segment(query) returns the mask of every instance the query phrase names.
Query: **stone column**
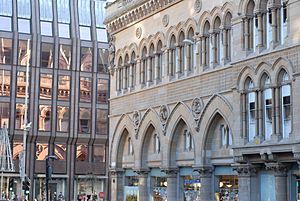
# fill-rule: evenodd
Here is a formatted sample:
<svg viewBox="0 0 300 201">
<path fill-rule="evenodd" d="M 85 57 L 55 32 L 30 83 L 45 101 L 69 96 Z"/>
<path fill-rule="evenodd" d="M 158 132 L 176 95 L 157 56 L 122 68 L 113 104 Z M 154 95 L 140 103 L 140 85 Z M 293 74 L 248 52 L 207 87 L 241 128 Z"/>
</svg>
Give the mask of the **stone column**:
<svg viewBox="0 0 300 201">
<path fill-rule="evenodd" d="M 187 77 L 188 73 L 191 69 L 191 62 L 192 64 L 191 59 L 191 53 L 190 49 L 191 51 L 191 46 L 192 46 L 191 44 L 187 44 L 183 47 L 186 49 L 186 53 L 185 58 L 184 58 L 186 62 L 183 64 L 185 64 L 184 67 L 184 72 Z"/>
<path fill-rule="evenodd" d="M 246 17 L 243 19 L 244 23 L 244 35 L 245 45 L 245 49 L 247 52 L 250 48 L 249 43 L 249 18 Z"/>
<path fill-rule="evenodd" d="M 147 59 L 147 75 L 146 73 L 147 77 L 147 85 L 151 85 L 150 84 L 152 81 L 152 61 L 151 63 L 152 59 L 150 55 Z"/>
<path fill-rule="evenodd" d="M 274 132 L 279 138 L 280 136 L 280 132 L 281 134 L 280 127 L 280 115 L 281 117 L 280 111 L 281 113 L 280 107 L 280 103 L 279 99 L 280 89 L 281 88 L 277 87 L 275 89 L 275 110 L 274 108 L 275 116 L 275 122 L 276 126 Z"/>
<path fill-rule="evenodd" d="M 156 83 L 158 83 L 160 78 L 160 71 L 159 60 L 159 56 L 158 55 L 160 54 L 156 53 L 155 56 L 154 60 L 155 64 L 155 78 L 154 78 Z"/>
<path fill-rule="evenodd" d="M 129 86 L 128 86 L 130 90 L 132 89 L 134 85 L 133 82 L 133 75 L 134 77 L 133 72 L 133 67 L 134 63 L 131 62 L 129 68 Z"/>
<path fill-rule="evenodd" d="M 124 193 L 124 184 L 123 171 L 121 170 L 110 170 L 111 179 L 111 199 L 109 200 L 114 201 L 120 201 L 124 199 L 123 197 Z"/>
<path fill-rule="evenodd" d="M 280 163 L 266 163 L 266 170 L 270 170 L 274 172 L 275 180 L 275 196 L 276 200 L 274 201 L 283 201 L 288 200 L 287 193 L 287 177 L 288 165 L 287 165 Z"/>
<path fill-rule="evenodd" d="M 257 47 L 259 51 L 262 49 L 263 45 L 263 20 L 262 13 L 260 12 L 257 13 L 258 23 L 258 40 Z"/>
<path fill-rule="evenodd" d="M 212 167 L 198 167 L 193 170 L 196 171 L 199 173 L 200 177 L 201 188 L 200 189 L 200 200 L 203 201 L 209 201 L 213 200 L 212 189 L 213 188 L 212 183 Z"/>
<path fill-rule="evenodd" d="M 212 60 L 211 62 L 212 66 L 215 66 L 217 62 L 216 63 L 217 55 L 217 50 L 216 41 L 216 37 L 217 33 L 213 32 L 212 34 L 211 32 L 212 41 L 212 45 L 211 49 L 212 47 L 212 53 L 211 51 L 212 55 Z"/>
<path fill-rule="evenodd" d="M 272 31 L 272 48 L 275 48 L 278 42 L 277 39 L 278 39 L 277 34 L 277 11 L 276 13 L 277 8 L 276 7 L 272 7 L 271 9 L 272 15 L 272 25 L 271 23 Z"/>
<path fill-rule="evenodd" d="M 123 82 L 122 87 L 123 91 L 126 91 L 126 86 L 127 82 L 126 84 L 127 80 L 126 82 L 127 78 L 125 77 L 127 77 L 126 72 L 126 67 L 125 64 L 122 68 L 122 78 Z"/>
<path fill-rule="evenodd" d="M 242 114 L 242 131 L 243 131 L 240 136 L 242 137 L 240 138 L 243 138 L 245 143 L 246 143 L 248 142 L 247 129 L 248 131 L 247 126 L 247 109 L 246 111 L 247 105 L 247 100 L 246 102 L 247 95 L 244 91 L 241 95 Z"/>
<path fill-rule="evenodd" d="M 277 142 L 278 140 L 276 133 L 276 110 L 275 112 L 276 108 L 276 105 L 275 105 L 278 101 L 278 99 L 276 99 L 276 95 L 275 94 L 276 89 L 274 86 L 272 89 L 272 136 L 271 136 L 273 139 L 274 140 Z"/>
<path fill-rule="evenodd" d="M 147 67 L 147 60 L 145 57 L 143 60 L 142 58 L 141 65 L 141 84 L 144 85 L 145 83 L 145 71 Z"/>
<path fill-rule="evenodd" d="M 138 170 L 139 171 L 134 171 L 138 174 L 139 180 L 139 199 L 145 201 L 149 201 L 148 184 L 147 186 L 148 182 L 148 172 L 150 171 L 146 171 Z"/>
<path fill-rule="evenodd" d="M 178 193 L 177 186 L 177 176 L 178 170 L 176 169 L 166 169 L 168 170 L 163 170 L 167 175 L 167 200 L 176 201 L 178 200 L 177 191 Z"/>
<path fill-rule="evenodd" d="M 223 64 L 226 64 L 228 60 L 228 31 L 225 27 L 222 31 L 223 35 L 223 41 L 222 39 L 223 45 L 223 55 L 220 55 L 220 58 L 222 58 Z"/>
<path fill-rule="evenodd" d="M 176 51 L 172 49 L 169 49 L 168 52 L 168 56 L 169 54 L 168 59 L 168 76 L 173 76 L 174 74 L 173 75 L 174 69 L 173 71 L 174 66 L 173 61 L 174 60 L 173 57 L 173 51 Z"/>
<path fill-rule="evenodd" d="M 181 66 L 182 63 L 181 58 L 181 50 L 182 52 L 181 47 L 179 44 L 177 47 L 176 45 L 177 52 L 175 50 L 175 54 L 177 53 L 177 57 L 175 65 L 176 67 L 176 73 L 178 76 L 182 73 L 181 70 L 182 67 Z"/>
<path fill-rule="evenodd" d="M 263 109 L 262 96 L 262 92 L 263 91 L 259 90 L 258 89 L 256 98 L 257 106 L 258 106 L 256 110 L 257 112 L 257 131 L 258 131 L 257 135 L 258 135 L 260 140 L 263 140 L 263 123 L 264 125 L 263 118 Z"/>
<path fill-rule="evenodd" d="M 202 54 L 201 65 L 203 68 L 206 64 L 207 66 L 206 55 L 206 38 L 207 37 L 203 36 L 202 35 L 201 40 L 202 46 L 201 44 L 202 48 L 201 53 Z"/>
</svg>

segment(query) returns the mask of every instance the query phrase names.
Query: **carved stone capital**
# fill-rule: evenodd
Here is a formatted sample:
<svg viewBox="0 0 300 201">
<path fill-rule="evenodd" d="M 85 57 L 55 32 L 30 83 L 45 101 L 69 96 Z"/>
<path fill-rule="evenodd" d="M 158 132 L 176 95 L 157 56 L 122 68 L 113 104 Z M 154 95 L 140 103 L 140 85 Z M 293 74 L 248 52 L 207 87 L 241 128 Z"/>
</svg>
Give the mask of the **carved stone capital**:
<svg viewBox="0 0 300 201">
<path fill-rule="evenodd" d="M 112 178 L 113 177 L 119 177 L 123 176 L 124 170 L 122 169 L 110 169 L 109 172 Z"/>
<path fill-rule="evenodd" d="M 164 168 L 166 169 L 161 169 L 161 171 L 165 173 L 168 177 L 176 177 L 179 170 L 176 168 Z"/>
<path fill-rule="evenodd" d="M 276 177 L 277 176 L 286 176 L 287 174 L 288 168 L 289 170 L 289 165 L 281 163 L 275 162 L 273 163 L 265 163 L 265 166 L 266 170 L 274 171 Z"/>
<path fill-rule="evenodd" d="M 199 173 L 201 179 L 202 176 L 202 178 L 205 177 L 211 177 L 213 170 L 214 169 L 210 166 L 204 166 L 200 167 L 194 167 L 193 170 L 194 171 Z"/>
<path fill-rule="evenodd" d="M 251 175 L 255 175 L 258 171 L 259 167 L 251 164 L 233 164 L 232 167 L 233 165 L 233 170 L 237 172 L 240 178 L 241 177 L 250 177 Z"/>
<path fill-rule="evenodd" d="M 137 169 L 133 170 L 135 173 L 139 175 L 139 177 L 147 177 L 150 171 L 149 169 Z"/>
</svg>

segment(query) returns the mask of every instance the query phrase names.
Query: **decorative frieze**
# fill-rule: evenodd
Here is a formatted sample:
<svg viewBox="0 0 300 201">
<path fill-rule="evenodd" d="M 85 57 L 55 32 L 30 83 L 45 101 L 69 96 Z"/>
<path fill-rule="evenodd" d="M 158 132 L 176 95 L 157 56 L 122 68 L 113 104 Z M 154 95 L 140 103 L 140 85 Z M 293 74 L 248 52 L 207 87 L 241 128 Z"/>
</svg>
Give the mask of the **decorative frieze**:
<svg viewBox="0 0 300 201">
<path fill-rule="evenodd" d="M 274 171 L 276 177 L 277 176 L 286 176 L 287 172 L 289 169 L 289 165 L 277 162 L 273 162 L 275 163 L 265 163 L 265 166 L 266 170 L 273 171 Z"/>
<path fill-rule="evenodd" d="M 239 177 L 255 175 L 258 172 L 259 166 L 257 166 L 250 164 L 233 164 L 232 167 L 233 165 L 233 170 L 237 172 L 239 176 Z"/>
</svg>

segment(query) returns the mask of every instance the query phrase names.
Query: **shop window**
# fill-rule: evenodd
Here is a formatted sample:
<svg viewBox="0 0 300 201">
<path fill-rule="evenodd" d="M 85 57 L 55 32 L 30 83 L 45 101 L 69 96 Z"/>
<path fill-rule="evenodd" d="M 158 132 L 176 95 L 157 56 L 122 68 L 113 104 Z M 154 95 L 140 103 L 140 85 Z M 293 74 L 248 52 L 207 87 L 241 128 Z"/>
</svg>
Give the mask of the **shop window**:
<svg viewBox="0 0 300 201">
<path fill-rule="evenodd" d="M 80 39 L 85 40 L 91 40 L 91 28 L 90 30 L 91 22 L 91 9 L 90 0 L 79 0 L 78 3 L 78 8 L 82 8 L 80 9 L 78 9 L 79 21 L 79 27 L 80 35 Z"/>
<path fill-rule="evenodd" d="M 236 176 L 227 175 L 225 176 L 220 176 L 219 179 L 219 192 L 214 195 L 219 199 L 217 200 L 223 200 L 234 201 L 238 200 L 238 177 Z"/>
<path fill-rule="evenodd" d="M 26 88 L 26 72 L 20 71 L 18 71 L 17 74 L 17 97 L 20 98 L 25 98 Z M 28 76 L 28 81 L 29 79 L 28 86 L 28 93 L 30 88 L 30 76 Z M 30 97 L 30 93 L 29 92 L 28 94 L 28 97 Z"/>
<path fill-rule="evenodd" d="M 104 79 L 98 79 L 97 82 L 97 103 L 108 103 L 108 80 Z"/>
<path fill-rule="evenodd" d="M 46 158 L 48 155 L 48 150 L 49 152 L 48 148 L 49 148 L 48 144 L 44 143 L 37 143 L 36 146 L 36 160 L 46 160 Z"/>
<path fill-rule="evenodd" d="M 53 68 L 53 44 L 47 43 L 42 43 L 41 48 L 41 67 L 52 68 Z"/>
<path fill-rule="evenodd" d="M 0 30 L 5 31 L 12 31 L 12 0 L 0 0 L 0 21 L 1 27 L 0 25 Z"/>
<path fill-rule="evenodd" d="M 192 151 L 194 148 L 194 143 L 193 138 L 190 132 L 186 130 L 184 132 L 184 140 L 185 138 L 184 143 L 185 143 L 184 146 L 184 150 L 187 151 Z"/>
<path fill-rule="evenodd" d="M 13 146 L 12 150 L 13 152 L 12 154 L 13 160 L 19 160 L 19 157 L 23 150 L 23 143 L 19 142 L 13 142 Z"/>
<path fill-rule="evenodd" d="M 76 150 L 76 157 L 77 161 L 88 161 L 88 146 L 84 144 L 78 144 Z"/>
<path fill-rule="evenodd" d="M 163 177 L 154 177 L 150 178 L 153 180 L 153 187 L 152 191 L 153 199 L 156 200 L 166 200 L 167 196 L 167 178 Z"/>
<path fill-rule="evenodd" d="M 263 89 L 263 99 L 264 107 L 263 112 L 264 110 L 264 128 L 265 140 L 269 140 L 271 139 L 272 129 L 272 90 L 273 89 L 269 88 L 270 83 L 270 79 L 266 74 L 264 78 L 263 77 L 264 82 Z"/>
<path fill-rule="evenodd" d="M 70 38 L 70 1 L 68 0 L 57 0 L 57 5 L 58 23 L 58 27 L 59 37 L 68 38 Z"/>
<path fill-rule="evenodd" d="M 61 160 L 65 161 L 66 159 L 66 157 L 67 149 L 65 144 L 55 143 L 54 146 L 54 153 L 57 158 L 57 160 Z"/>
<path fill-rule="evenodd" d="M 136 176 L 127 176 L 125 180 L 124 192 L 125 196 L 125 201 L 136 201 L 140 200 L 139 197 L 139 178 Z"/>
<path fill-rule="evenodd" d="M 80 108 L 79 111 L 79 132 L 82 133 L 87 134 L 91 132 L 91 109 L 89 108 Z"/>
<path fill-rule="evenodd" d="M 68 101 L 70 97 L 70 76 L 64 75 L 59 75 L 58 78 L 58 90 L 57 97 L 58 95 L 58 100 L 61 100 Z"/>
<path fill-rule="evenodd" d="M 10 87 L 11 81 L 11 72 L 9 71 L 4 70 L 0 70 L 0 96 L 8 96 L 8 97 L 10 96 L 10 92 L 11 86 Z"/>
<path fill-rule="evenodd" d="M 92 70 L 93 65 L 92 64 L 92 60 L 93 56 L 92 49 L 90 48 L 81 48 L 81 59 L 80 70 L 82 71 L 86 71 L 91 72 Z"/>
<path fill-rule="evenodd" d="M 47 36 L 51 36 L 53 35 L 52 30 L 53 12 L 52 5 L 52 1 L 46 0 L 41 0 L 39 1 L 40 5 L 39 7 L 40 9 L 40 16 L 41 30 L 41 34 Z"/>
<path fill-rule="evenodd" d="M 134 154 L 133 143 L 132 145 L 132 140 L 129 136 L 128 140 L 127 144 L 128 142 L 128 155 L 133 155 Z"/>
<path fill-rule="evenodd" d="M 105 146 L 103 145 L 94 145 L 94 156 L 93 158 L 94 162 L 105 162 Z"/>
<path fill-rule="evenodd" d="M 17 9 L 18 15 L 17 13 L 18 21 L 18 32 L 21 33 L 31 33 L 31 0 L 17 0 Z"/>
<path fill-rule="evenodd" d="M 40 109 L 39 124 L 39 131 L 50 131 L 51 129 L 51 106 L 49 105 L 40 105 Z"/>
<path fill-rule="evenodd" d="M 221 125 L 220 129 L 221 131 L 221 147 L 226 148 L 227 148 L 232 145 L 232 136 L 230 132 L 229 127 L 226 125 Z"/>
<path fill-rule="evenodd" d="M 11 64 L 12 62 L 12 39 L 0 38 L 0 64 Z M 0 19 L 0 25 L 1 23 L 1 17 Z"/>
<path fill-rule="evenodd" d="M 97 109 L 96 119 L 97 117 L 96 124 L 96 133 L 102 135 L 108 135 L 108 126 L 107 128 L 108 122 L 108 110 L 104 109 Z"/>
<path fill-rule="evenodd" d="M 184 178 L 183 176 L 183 181 L 184 197 L 184 201 L 195 200 L 201 199 L 200 198 L 200 188 L 201 186 L 200 179 L 195 178 L 191 176 L 185 176 Z"/>
<path fill-rule="evenodd" d="M 16 104 L 16 108 L 15 123 L 15 129 L 23 129 L 24 127 L 24 119 L 25 109 L 25 105 L 23 104 Z"/>
<path fill-rule="evenodd" d="M 109 53 L 107 49 L 101 48 L 98 49 L 97 67 L 97 71 L 101 73 L 107 73 L 108 63 L 108 53 Z"/>
<path fill-rule="evenodd" d="M 69 70 L 71 66 L 71 46 L 69 45 L 60 45 L 59 56 L 59 69 L 62 69 Z"/>
<path fill-rule="evenodd" d="M 0 127 L 4 127 L 4 124 L 8 129 L 9 125 L 10 111 L 10 104 L 8 103 L 0 103 L 0 123 L 1 123 Z"/>
<path fill-rule="evenodd" d="M 65 106 L 57 106 L 57 131 L 64 132 L 68 132 L 69 130 L 69 107 Z"/>
<path fill-rule="evenodd" d="M 156 133 L 154 136 L 154 153 L 159 154 L 160 152 L 160 147 L 161 149 L 160 144 L 160 140 L 158 135 Z"/>
<path fill-rule="evenodd" d="M 80 101 L 83 102 L 89 102 L 91 101 L 92 91 L 92 79 L 87 77 L 80 77 Z"/>
<path fill-rule="evenodd" d="M 52 74 L 40 74 L 40 99 L 49 100 L 52 98 Z"/>
<path fill-rule="evenodd" d="M 31 43 L 25 40 L 19 40 L 18 53 L 18 65 L 25 66 L 27 65 L 27 61 L 30 65 L 30 49 Z"/>
</svg>

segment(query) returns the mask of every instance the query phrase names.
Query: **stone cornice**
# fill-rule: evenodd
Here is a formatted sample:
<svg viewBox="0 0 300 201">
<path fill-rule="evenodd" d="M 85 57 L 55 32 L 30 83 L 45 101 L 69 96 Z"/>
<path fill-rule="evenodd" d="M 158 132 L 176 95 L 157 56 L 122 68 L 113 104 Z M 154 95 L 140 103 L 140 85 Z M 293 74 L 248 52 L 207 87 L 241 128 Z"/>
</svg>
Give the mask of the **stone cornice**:
<svg viewBox="0 0 300 201">
<path fill-rule="evenodd" d="M 128 26 L 137 22 L 156 13 L 183 0 L 118 0 L 113 3 L 109 4 L 106 8 L 107 10 L 107 14 L 106 18 L 104 22 L 106 26 L 109 33 L 112 34 L 121 30 Z"/>
</svg>

